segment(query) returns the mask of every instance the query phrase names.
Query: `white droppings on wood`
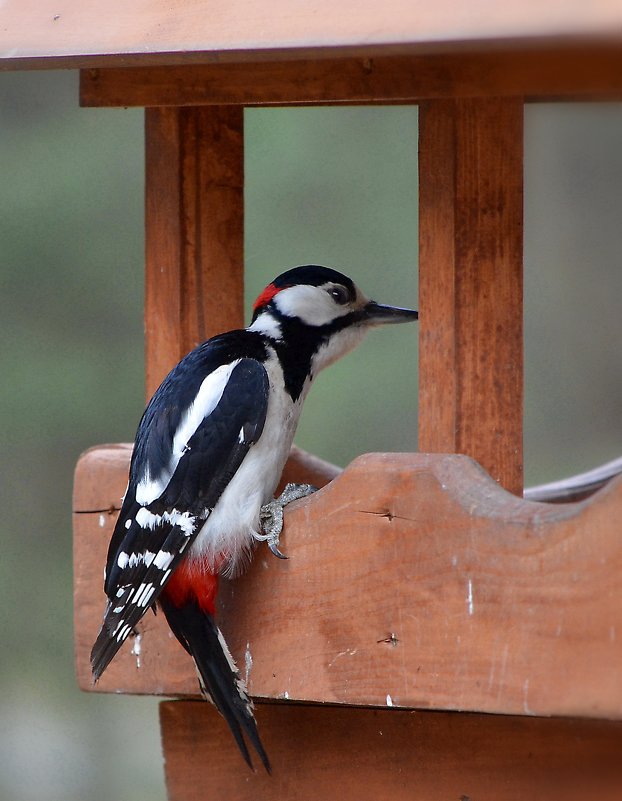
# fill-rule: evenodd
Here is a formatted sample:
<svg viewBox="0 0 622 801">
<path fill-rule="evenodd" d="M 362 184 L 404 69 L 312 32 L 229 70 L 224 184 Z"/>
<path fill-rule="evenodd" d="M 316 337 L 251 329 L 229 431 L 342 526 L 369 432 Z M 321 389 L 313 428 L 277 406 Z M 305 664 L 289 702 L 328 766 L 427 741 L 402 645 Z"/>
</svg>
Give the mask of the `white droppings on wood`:
<svg viewBox="0 0 622 801">
<path fill-rule="evenodd" d="M 387 694 L 386 699 L 386 704 L 388 707 L 392 707 L 393 706 L 393 702 L 392 698 L 390 694 Z"/>
<path fill-rule="evenodd" d="M 252 656 L 250 649 L 250 644 L 248 641 L 246 645 L 245 656 L 245 684 L 248 684 L 249 676 L 253 665 L 253 661 Z"/>
<path fill-rule="evenodd" d="M 467 596 L 468 614 L 471 616 L 474 612 L 473 587 L 471 578 L 469 578 L 467 588 Z"/>
<path fill-rule="evenodd" d="M 134 638 L 131 653 L 133 655 L 136 657 L 136 666 L 139 670 L 141 666 L 141 658 L 140 658 L 142 647 L 141 642 L 142 638 L 142 634 L 138 633 Z"/>
<path fill-rule="evenodd" d="M 332 667 L 335 662 L 340 658 L 347 655 L 350 656 L 354 656 L 358 651 L 358 649 L 346 649 L 346 650 L 339 652 L 328 665 L 328 667 Z"/>
<path fill-rule="evenodd" d="M 529 679 L 525 679 L 523 686 L 523 710 L 524 714 L 528 714 L 531 715 L 535 713 L 531 710 L 528 703 L 529 683 Z"/>
</svg>

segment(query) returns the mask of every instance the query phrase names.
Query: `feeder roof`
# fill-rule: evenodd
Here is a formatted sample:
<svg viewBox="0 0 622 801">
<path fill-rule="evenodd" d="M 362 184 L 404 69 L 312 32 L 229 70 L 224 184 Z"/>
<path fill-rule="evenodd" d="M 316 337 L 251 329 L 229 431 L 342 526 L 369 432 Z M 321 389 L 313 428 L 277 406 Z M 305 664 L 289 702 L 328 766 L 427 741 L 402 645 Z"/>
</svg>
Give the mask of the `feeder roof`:
<svg viewBox="0 0 622 801">
<path fill-rule="evenodd" d="M 0 68 L 42 68 L 180 64 L 221 61 L 259 61 L 342 55 L 443 52 L 458 49 L 482 49 L 512 42 L 537 46 L 540 41 L 622 32 L 622 7 L 614 0 L 593 0 L 589 3 L 571 0 L 523 0 L 517 3 L 501 3 L 497 0 L 390 0 L 384 3 L 374 0 L 223 0 L 35 0 L 0 0 Z"/>
</svg>

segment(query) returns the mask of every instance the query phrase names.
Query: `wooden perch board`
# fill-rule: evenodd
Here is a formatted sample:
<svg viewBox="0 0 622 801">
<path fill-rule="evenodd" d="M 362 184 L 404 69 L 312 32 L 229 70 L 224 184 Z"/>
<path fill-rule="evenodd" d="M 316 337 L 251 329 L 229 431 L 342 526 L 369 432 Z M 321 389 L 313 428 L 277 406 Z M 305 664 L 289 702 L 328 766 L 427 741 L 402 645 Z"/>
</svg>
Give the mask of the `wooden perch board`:
<svg viewBox="0 0 622 801">
<path fill-rule="evenodd" d="M 356 459 L 341 475 L 313 497 L 296 503 L 287 511 L 283 547 L 290 559 L 282 563 L 261 546 L 247 575 L 222 585 L 220 623 L 254 696 L 338 703 L 547 715 L 622 717 L 622 540 L 618 529 L 622 508 L 622 479 L 618 479 L 584 502 L 560 506 L 523 501 L 501 489 L 470 458 L 458 455 L 370 454 Z M 88 652 L 99 628 L 104 602 L 100 578 L 115 517 L 113 510 L 125 487 L 130 448 L 109 446 L 87 452 L 78 463 L 75 490 L 75 623 L 78 679 L 83 689 L 91 689 Z M 140 651 L 129 641 L 99 682 L 97 690 L 179 696 L 197 694 L 197 683 L 192 665 L 168 631 L 162 616 L 146 615 L 140 626 Z"/>
<path fill-rule="evenodd" d="M 254 775 L 246 770 L 219 714 L 207 703 L 178 701 L 160 704 L 167 786 L 170 801 L 202 801 L 207 798 L 241 801 L 280 801 L 285 798 L 307 801 L 336 798 L 361 801 L 593 801 L 618 801 L 622 796 L 622 764 L 619 747 L 622 723 L 606 721 L 585 721 L 465 714 L 343 708 L 275 704 L 259 706 L 256 712 L 263 741 L 272 760 L 272 777 L 259 771 Z"/>
</svg>

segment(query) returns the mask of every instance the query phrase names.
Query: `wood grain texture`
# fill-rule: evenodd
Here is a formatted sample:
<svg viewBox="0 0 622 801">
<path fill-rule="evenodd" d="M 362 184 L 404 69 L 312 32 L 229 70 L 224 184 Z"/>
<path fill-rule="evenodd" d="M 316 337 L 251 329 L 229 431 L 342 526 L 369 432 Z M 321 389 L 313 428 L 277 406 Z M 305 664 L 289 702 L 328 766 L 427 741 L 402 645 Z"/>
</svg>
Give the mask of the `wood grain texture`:
<svg viewBox="0 0 622 801">
<path fill-rule="evenodd" d="M 388 50 L 402 48 L 433 49 L 518 40 L 537 42 L 540 38 L 618 32 L 622 16 L 619 5 L 612 0 L 593 0 L 588 4 L 551 0 L 546 3 L 528 0 L 511 5 L 485 0 L 459 4 L 446 0 L 392 0 L 387 4 L 341 0 L 340 4 L 324 0 L 294 3 L 279 0 L 258 4 L 250 0 L 219 0 L 173 3 L 162 0 L 135 0 L 131 3 L 112 0 L 103 8 L 96 0 L 4 0 L 0 25 L 0 57 L 7 68 L 89 66 L 105 64 L 176 63 L 197 59 L 216 61 L 230 59 L 287 58 L 300 51 L 314 57 L 325 51 L 342 52 L 349 48 L 367 49 L 375 47 Z"/>
<path fill-rule="evenodd" d="M 146 254 L 145 331 L 147 397 L 151 396 L 169 370 L 195 345 L 213 335 L 243 325 L 243 112 L 239 107 L 174 108 L 146 109 Z"/>
<path fill-rule="evenodd" d="M 281 563 L 260 546 L 247 575 L 221 586 L 220 623 L 244 674 L 247 664 L 250 692 L 262 698 L 385 706 L 389 695 L 394 706 L 496 712 L 525 715 L 577 715 L 622 718 L 622 554 L 618 522 L 622 508 L 622 479 L 617 479 L 586 501 L 560 506 L 524 501 L 504 491 L 471 460 L 461 455 L 370 454 L 356 460 L 321 492 L 288 508 L 282 545 L 290 560 Z M 124 491 L 128 453 L 88 451 L 77 467 L 75 491 L 75 626 L 78 676 L 82 689 L 92 689 L 87 655 L 100 624 L 104 603 L 100 577 L 115 515 L 104 512 L 85 513 L 87 502 L 96 510 L 110 510 Z M 179 695 L 196 695 L 197 683 L 192 665 L 168 631 L 162 616 L 147 615 L 141 625 L 141 654 L 137 658 L 128 642 L 99 682 L 99 691 Z"/>
<path fill-rule="evenodd" d="M 349 103 L 409 103 L 436 98 L 516 96 L 534 100 L 622 97 L 622 50 L 618 47 L 557 45 L 546 49 L 511 49 L 419 55 L 351 57 L 253 63 L 219 63 L 82 70 L 79 95 L 83 106 L 189 106 L 218 104 L 263 105 Z"/>
<path fill-rule="evenodd" d="M 264 801 L 338 799 L 345 801 L 516 801 L 618 801 L 622 796 L 622 763 L 619 752 L 622 728 L 620 723 L 585 721 L 533 719 L 504 716 L 319 707 L 284 704 L 259 706 L 256 712 L 261 735 L 273 764 L 273 776 L 249 772 L 243 764 L 223 720 L 207 703 L 180 701 L 160 704 L 163 743 L 167 755 L 165 769 L 170 801 L 202 801 L 206 798 L 231 801 Z"/>
<path fill-rule="evenodd" d="M 523 349 L 522 338 L 523 103 L 520 99 L 463 99 L 425 102 L 420 109 L 419 173 L 420 177 L 420 249 L 419 446 L 422 451 L 467 453 L 479 462 L 501 485 L 518 494 L 522 492 Z"/>
</svg>

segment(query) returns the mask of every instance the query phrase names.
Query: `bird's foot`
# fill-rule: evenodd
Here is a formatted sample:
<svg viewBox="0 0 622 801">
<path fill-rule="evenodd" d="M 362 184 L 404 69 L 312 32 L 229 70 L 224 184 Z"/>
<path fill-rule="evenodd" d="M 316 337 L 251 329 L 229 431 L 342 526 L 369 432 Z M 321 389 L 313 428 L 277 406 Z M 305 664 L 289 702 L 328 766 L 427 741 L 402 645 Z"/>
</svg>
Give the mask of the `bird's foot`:
<svg viewBox="0 0 622 801">
<path fill-rule="evenodd" d="M 288 483 L 279 497 L 261 507 L 260 516 L 260 523 L 263 534 L 255 534 L 255 539 L 265 541 L 273 554 L 280 559 L 288 559 L 279 549 L 279 540 L 283 527 L 283 508 L 293 501 L 307 496 L 318 490 L 311 484 L 298 484 Z"/>
</svg>

